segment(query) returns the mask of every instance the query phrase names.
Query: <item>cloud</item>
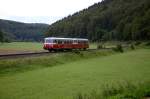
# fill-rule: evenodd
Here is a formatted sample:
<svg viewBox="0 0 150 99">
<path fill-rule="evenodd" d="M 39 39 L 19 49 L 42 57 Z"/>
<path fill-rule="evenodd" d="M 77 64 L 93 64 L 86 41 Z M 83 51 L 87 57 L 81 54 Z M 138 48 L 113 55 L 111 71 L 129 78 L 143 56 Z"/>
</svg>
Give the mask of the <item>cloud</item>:
<svg viewBox="0 0 150 99">
<path fill-rule="evenodd" d="M 99 2 L 102 0 L 0 0 L 1 5 L 0 6 L 0 18 L 8 16 L 11 17 L 11 16 L 26 17 L 34 17 L 41 16 L 58 17 L 64 17 L 74 13 L 88 7 L 89 6 L 97 2 Z"/>
</svg>

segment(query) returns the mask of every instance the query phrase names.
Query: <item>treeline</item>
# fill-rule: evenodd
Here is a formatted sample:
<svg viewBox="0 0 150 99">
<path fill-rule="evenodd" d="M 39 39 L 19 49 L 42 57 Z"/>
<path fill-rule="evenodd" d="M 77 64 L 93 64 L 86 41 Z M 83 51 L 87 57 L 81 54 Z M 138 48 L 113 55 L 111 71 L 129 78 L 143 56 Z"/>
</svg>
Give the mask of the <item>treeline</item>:
<svg viewBox="0 0 150 99">
<path fill-rule="evenodd" d="M 44 34 L 47 30 L 48 29 L 48 25 L 46 24 L 40 24 L 34 23 L 36 24 L 30 24 L 18 22 L 13 21 L 5 20 L 0 19 L 0 29 L 1 33 L 0 35 L 3 35 L 3 41 L 40 41 L 44 38 Z M 2 40 L 1 37 L 0 39 Z"/>
<path fill-rule="evenodd" d="M 78 37 L 87 38 L 91 40 L 91 41 L 108 40 L 146 40 L 150 39 L 150 0 L 104 0 L 101 2 L 93 5 L 88 8 L 76 13 L 56 22 L 55 24 L 50 25 L 48 31 L 46 32 L 46 36 L 70 37 Z"/>
</svg>

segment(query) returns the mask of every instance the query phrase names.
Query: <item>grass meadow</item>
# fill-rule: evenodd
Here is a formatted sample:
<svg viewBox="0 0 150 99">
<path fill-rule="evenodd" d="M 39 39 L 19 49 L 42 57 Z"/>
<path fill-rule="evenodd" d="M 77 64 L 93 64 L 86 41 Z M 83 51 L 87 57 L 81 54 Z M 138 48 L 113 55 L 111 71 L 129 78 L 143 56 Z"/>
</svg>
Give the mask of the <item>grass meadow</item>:
<svg viewBox="0 0 150 99">
<path fill-rule="evenodd" d="M 45 51 L 43 48 L 43 43 L 35 42 L 12 42 L 10 43 L 0 43 L 0 54 L 9 54 L 16 53 L 31 52 L 36 52 Z M 111 42 L 100 43 L 101 46 L 102 44 L 105 48 L 109 48 L 117 46 L 116 45 L 116 44 L 120 44 L 121 43 L 122 45 L 126 45 L 126 43 L 124 42 L 111 41 Z M 98 41 L 96 44 L 96 42 L 94 43 L 90 43 L 89 46 L 90 49 L 96 49 L 99 44 Z"/>
<path fill-rule="evenodd" d="M 42 43 L 34 42 L 13 42 L 9 43 L 0 43 L 0 54 L 15 53 L 30 52 L 44 51 L 43 50 L 43 44 Z"/>
<path fill-rule="evenodd" d="M 0 54 L 8 54 L 15 53 L 30 52 L 36 52 L 45 51 L 43 48 L 43 43 L 35 42 L 12 42 L 10 43 L 0 43 Z M 89 47 L 92 49 L 96 49 L 97 48 L 97 44 L 95 43 L 91 43 Z"/>
<path fill-rule="evenodd" d="M 52 55 L 43 56 L 36 58 L 19 59 L 7 60 L 0 60 L 0 99 L 104 99 L 106 98 L 101 98 L 98 96 L 106 96 L 110 95 L 112 97 L 106 97 L 109 99 L 117 99 L 116 97 L 120 97 L 123 96 L 119 93 L 124 93 L 127 91 L 122 91 L 119 89 L 127 89 L 128 95 L 133 95 L 131 89 L 135 91 L 136 95 L 140 92 L 143 93 L 147 90 L 146 94 L 148 93 L 150 88 L 149 86 L 143 87 L 133 87 L 139 83 L 145 84 L 140 86 L 150 85 L 144 83 L 150 81 L 150 48 L 143 48 L 139 49 L 122 53 L 117 53 L 112 51 L 80 52 L 68 53 Z M 137 98 L 125 98 L 128 99 L 139 99 Z M 139 88 L 143 89 L 144 91 L 141 91 Z M 117 95 L 115 98 L 115 96 L 112 95 Z M 131 83 L 131 88 L 130 86 Z M 88 98 L 91 97 L 93 98 Z"/>
<path fill-rule="evenodd" d="M 35 52 L 44 51 L 43 47 L 43 43 L 35 42 L 13 42 L 9 43 L 0 43 L 0 54 L 15 53 L 30 52 Z M 116 44 L 116 42 L 110 42 L 112 43 L 108 42 L 104 44 L 106 45 L 105 46 L 109 48 L 110 47 L 114 47 Z M 97 47 L 97 44 L 99 43 L 90 43 L 89 48 L 94 49 L 98 48 Z"/>
</svg>

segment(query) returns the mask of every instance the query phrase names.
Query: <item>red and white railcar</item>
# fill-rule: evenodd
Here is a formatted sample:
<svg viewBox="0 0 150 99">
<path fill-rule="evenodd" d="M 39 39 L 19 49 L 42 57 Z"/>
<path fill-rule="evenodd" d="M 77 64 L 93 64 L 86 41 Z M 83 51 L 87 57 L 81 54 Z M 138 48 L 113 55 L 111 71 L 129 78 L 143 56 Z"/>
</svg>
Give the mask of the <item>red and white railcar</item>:
<svg viewBox="0 0 150 99">
<path fill-rule="evenodd" d="M 62 38 L 52 37 L 48 37 L 44 39 L 44 47 L 42 47 L 46 50 L 52 51 L 53 50 L 65 50 L 80 49 L 85 49 L 89 48 L 89 43 L 88 39 L 74 38 Z"/>
</svg>

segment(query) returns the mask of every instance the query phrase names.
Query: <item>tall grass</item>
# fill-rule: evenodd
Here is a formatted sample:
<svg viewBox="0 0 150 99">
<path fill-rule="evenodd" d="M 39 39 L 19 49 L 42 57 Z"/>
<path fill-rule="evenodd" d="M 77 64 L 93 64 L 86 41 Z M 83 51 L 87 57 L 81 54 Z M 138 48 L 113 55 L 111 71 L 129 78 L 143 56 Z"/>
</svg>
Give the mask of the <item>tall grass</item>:
<svg viewBox="0 0 150 99">
<path fill-rule="evenodd" d="M 120 82 L 113 84 L 105 84 L 100 88 L 102 88 L 101 90 L 103 91 L 99 92 L 98 91 L 94 90 L 91 93 L 87 94 L 83 94 L 79 93 L 73 98 L 76 99 L 143 99 L 149 97 L 150 97 L 150 84 L 149 84 L 150 82 L 134 83 L 125 82 L 119 83 Z"/>
</svg>

